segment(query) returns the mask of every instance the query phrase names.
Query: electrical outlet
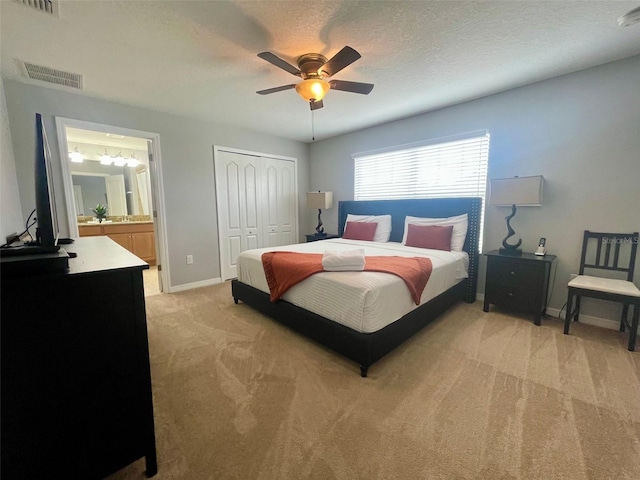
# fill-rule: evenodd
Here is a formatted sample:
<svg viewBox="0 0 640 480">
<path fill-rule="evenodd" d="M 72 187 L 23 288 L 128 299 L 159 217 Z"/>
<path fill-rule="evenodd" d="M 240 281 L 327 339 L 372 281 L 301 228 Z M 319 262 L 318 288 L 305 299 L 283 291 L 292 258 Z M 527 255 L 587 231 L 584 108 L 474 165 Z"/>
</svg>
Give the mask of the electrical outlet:
<svg viewBox="0 0 640 480">
<path fill-rule="evenodd" d="M 186 258 L 186 263 L 189 265 L 193 264 L 193 255 L 187 255 Z"/>
</svg>

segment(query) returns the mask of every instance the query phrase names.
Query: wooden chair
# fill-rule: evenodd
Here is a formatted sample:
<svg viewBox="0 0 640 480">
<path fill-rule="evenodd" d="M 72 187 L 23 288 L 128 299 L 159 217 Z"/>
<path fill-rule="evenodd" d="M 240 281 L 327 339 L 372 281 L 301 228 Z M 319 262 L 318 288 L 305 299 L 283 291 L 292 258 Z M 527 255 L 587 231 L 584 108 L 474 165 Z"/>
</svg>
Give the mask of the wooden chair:
<svg viewBox="0 0 640 480">
<path fill-rule="evenodd" d="M 585 230 L 584 234 L 580 264 L 578 275 L 568 283 L 567 313 L 564 325 L 564 333 L 568 335 L 571 319 L 578 321 L 580 308 L 580 300 L 582 296 L 622 303 L 623 307 L 620 326 L 620 331 L 624 332 L 627 327 L 630 331 L 628 350 L 634 352 L 636 341 L 640 308 L 640 291 L 633 283 L 633 277 L 639 236 L 638 232 L 625 234 L 621 233 L 596 233 Z M 598 271 L 601 276 L 584 275 L 586 269 Z M 626 273 L 626 279 L 612 278 L 615 272 Z M 627 320 L 629 307 L 633 305 L 633 314 L 631 323 Z M 572 304 L 575 296 L 575 308 Z"/>
</svg>

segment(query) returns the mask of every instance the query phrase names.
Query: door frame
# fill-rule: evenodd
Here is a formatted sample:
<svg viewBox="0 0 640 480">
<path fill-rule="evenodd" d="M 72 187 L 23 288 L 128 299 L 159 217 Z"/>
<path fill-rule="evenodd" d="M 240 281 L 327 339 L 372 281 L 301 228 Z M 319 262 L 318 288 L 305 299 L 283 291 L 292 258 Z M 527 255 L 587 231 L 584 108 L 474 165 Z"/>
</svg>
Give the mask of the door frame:
<svg viewBox="0 0 640 480">
<path fill-rule="evenodd" d="M 295 204 L 295 215 L 296 223 L 295 227 L 294 238 L 299 238 L 299 210 L 298 171 L 298 161 L 296 157 L 292 157 L 267 153 L 222 146 L 214 145 L 213 150 L 214 184 L 216 192 L 216 212 L 218 236 L 218 245 L 220 272 L 220 276 L 224 279 L 223 270 L 223 265 L 222 242 L 226 240 L 224 236 L 220 219 L 220 211 L 221 207 L 220 202 L 219 193 L 217 189 L 217 178 L 218 172 L 216 166 L 216 161 L 219 157 L 219 152 L 224 152 L 249 156 L 256 157 L 270 158 L 279 160 L 292 161 L 294 166 L 294 178 L 295 182 L 294 186 Z"/>
<path fill-rule="evenodd" d="M 151 147 L 149 152 L 152 156 L 154 163 L 154 169 L 149 165 L 149 176 L 152 187 L 156 190 L 155 195 L 151 195 L 155 203 L 151 212 L 155 230 L 158 272 L 162 291 L 170 292 L 169 284 L 170 272 L 168 257 L 168 238 L 166 228 L 166 214 L 161 162 L 160 135 L 156 133 L 80 120 L 61 117 L 55 117 L 58 142 L 59 147 L 67 213 L 67 221 L 70 237 L 80 237 L 76 218 L 75 203 L 71 173 L 69 162 L 63 160 L 68 158 L 69 150 L 66 133 L 66 127 L 69 127 L 146 139 Z M 155 178 L 151 177 L 155 174 Z"/>
</svg>

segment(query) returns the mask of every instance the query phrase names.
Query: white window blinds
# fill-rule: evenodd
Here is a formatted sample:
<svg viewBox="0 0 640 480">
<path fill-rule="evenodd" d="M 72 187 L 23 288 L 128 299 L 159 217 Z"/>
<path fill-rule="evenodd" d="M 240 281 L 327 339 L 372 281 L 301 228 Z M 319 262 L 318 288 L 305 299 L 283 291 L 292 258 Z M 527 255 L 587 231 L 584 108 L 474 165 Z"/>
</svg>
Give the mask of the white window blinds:
<svg viewBox="0 0 640 480">
<path fill-rule="evenodd" d="M 447 197 L 481 197 L 483 201 L 480 226 L 482 231 L 486 190 L 490 133 L 483 131 L 447 139 L 442 139 L 380 152 L 370 152 L 354 155 L 355 171 L 354 200 Z"/>
</svg>

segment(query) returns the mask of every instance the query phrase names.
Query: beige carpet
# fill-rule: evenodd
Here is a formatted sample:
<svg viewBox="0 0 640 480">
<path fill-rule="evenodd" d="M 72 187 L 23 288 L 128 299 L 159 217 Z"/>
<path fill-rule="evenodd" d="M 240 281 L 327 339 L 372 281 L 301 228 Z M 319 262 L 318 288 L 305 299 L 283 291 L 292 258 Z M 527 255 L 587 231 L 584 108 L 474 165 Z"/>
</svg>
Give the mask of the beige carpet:
<svg viewBox="0 0 640 480">
<path fill-rule="evenodd" d="M 640 354 L 626 351 L 626 336 L 615 331 L 574 323 L 571 336 L 564 336 L 559 319 L 547 319 L 537 328 L 529 318 L 495 310 L 484 314 L 481 303 L 459 304 L 370 368 L 368 378 L 360 378 L 358 365 L 310 341 L 243 305 L 234 305 L 228 283 L 181 293 L 147 297 L 147 306 L 159 471 L 155 479 L 532 479 L 640 479 Z M 113 479 L 144 479 L 143 459 L 109 477 Z"/>
<path fill-rule="evenodd" d="M 159 282 L 157 266 L 153 265 L 155 266 L 150 266 L 150 268 L 146 270 L 143 270 L 143 280 L 144 284 L 145 298 L 153 295 L 157 295 L 161 293 L 160 288 L 160 282 Z"/>
</svg>

